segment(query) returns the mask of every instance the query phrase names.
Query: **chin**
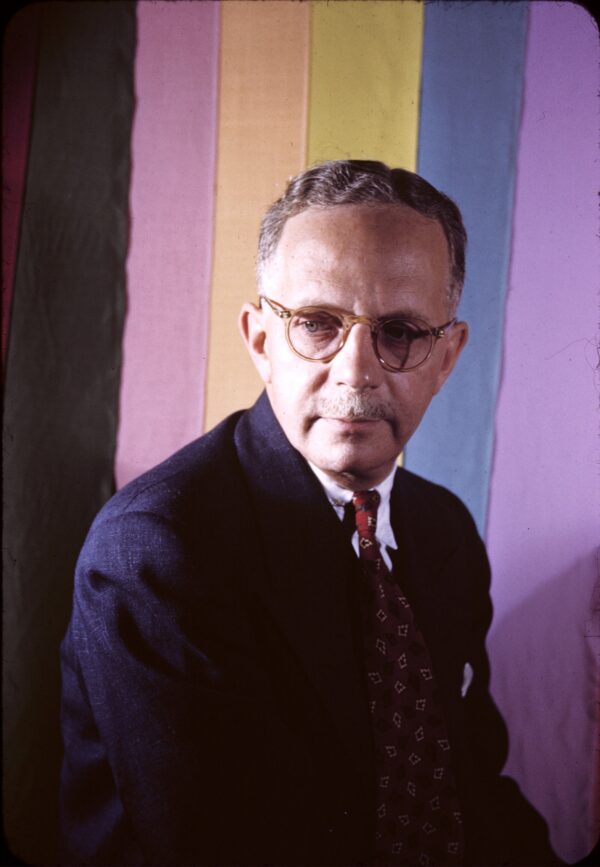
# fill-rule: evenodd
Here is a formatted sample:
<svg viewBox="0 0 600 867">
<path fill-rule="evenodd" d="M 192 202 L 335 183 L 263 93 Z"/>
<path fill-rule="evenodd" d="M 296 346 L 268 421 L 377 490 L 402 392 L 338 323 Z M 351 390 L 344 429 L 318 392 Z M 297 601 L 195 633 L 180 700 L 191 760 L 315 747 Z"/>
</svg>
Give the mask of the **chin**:
<svg viewBox="0 0 600 867">
<path fill-rule="evenodd" d="M 377 455 L 364 446 L 360 449 L 333 447 L 321 450 L 318 455 L 307 454 L 307 458 L 324 472 L 333 477 L 340 483 L 356 490 L 358 485 L 362 488 L 376 486 L 391 472 L 396 460 L 396 455 Z"/>
<path fill-rule="evenodd" d="M 370 431 L 361 428 L 327 437 L 320 445 L 318 452 L 325 459 L 341 468 L 368 470 L 369 467 L 385 465 L 394 462 L 401 449 L 387 430 Z"/>
</svg>

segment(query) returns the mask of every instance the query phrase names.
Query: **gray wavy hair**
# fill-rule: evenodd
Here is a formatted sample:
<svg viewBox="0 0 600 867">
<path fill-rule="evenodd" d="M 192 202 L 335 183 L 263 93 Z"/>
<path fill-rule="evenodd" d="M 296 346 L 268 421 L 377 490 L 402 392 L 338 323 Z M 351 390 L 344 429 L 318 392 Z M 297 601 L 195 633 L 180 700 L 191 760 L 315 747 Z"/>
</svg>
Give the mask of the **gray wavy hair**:
<svg viewBox="0 0 600 867">
<path fill-rule="evenodd" d="M 339 160 L 319 163 L 302 172 L 290 180 L 284 193 L 267 211 L 261 223 L 257 261 L 258 284 L 260 289 L 265 267 L 275 252 L 287 220 L 310 207 L 328 207 L 344 204 L 396 204 L 411 207 L 420 214 L 439 223 L 443 230 L 448 243 L 451 275 L 447 293 L 450 308 L 454 313 L 460 299 L 465 276 L 465 256 L 467 237 L 460 210 L 452 200 L 417 174 L 400 168 L 391 169 L 382 162 L 363 160 Z"/>
</svg>

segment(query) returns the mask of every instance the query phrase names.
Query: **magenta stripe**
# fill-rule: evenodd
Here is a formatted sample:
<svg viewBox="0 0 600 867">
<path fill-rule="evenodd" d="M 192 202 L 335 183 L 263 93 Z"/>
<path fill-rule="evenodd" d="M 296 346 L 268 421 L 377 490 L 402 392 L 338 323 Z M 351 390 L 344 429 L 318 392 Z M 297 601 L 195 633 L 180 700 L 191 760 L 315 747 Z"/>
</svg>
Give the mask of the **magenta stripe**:
<svg viewBox="0 0 600 867">
<path fill-rule="evenodd" d="M 123 372 L 116 465 L 116 482 L 120 486 L 200 433 L 202 425 L 212 243 L 219 34 L 219 5 L 215 3 L 138 3 L 138 45 L 135 76 L 137 104 L 132 142 L 131 243 L 128 264 L 128 310 L 125 330 Z"/>
<path fill-rule="evenodd" d="M 40 6 L 36 4 L 21 8 L 8 24 L 4 37 L 2 65 L 2 166 L 3 181 L 2 216 L 2 362 L 4 367 L 7 348 L 12 296 L 15 276 L 22 206 L 25 184 L 32 115 L 32 108 L 36 73 Z"/>
<path fill-rule="evenodd" d="M 569 863 L 580 858 L 591 848 L 593 837 L 591 808 L 596 674 L 591 638 L 600 634 L 590 606 L 598 576 L 598 423 L 594 368 L 598 361 L 594 348 L 598 320 L 597 177 L 597 96 L 598 44 L 596 28 L 589 14 L 576 4 L 536 3 L 531 5 L 522 125 L 519 149 L 512 259 L 506 323 L 503 376 L 496 420 L 496 443 L 487 538 L 494 571 L 496 622 L 490 645 L 495 673 L 494 692 L 510 726 L 511 750 L 508 771 L 516 776 L 530 799 L 547 816 L 558 853 Z"/>
</svg>

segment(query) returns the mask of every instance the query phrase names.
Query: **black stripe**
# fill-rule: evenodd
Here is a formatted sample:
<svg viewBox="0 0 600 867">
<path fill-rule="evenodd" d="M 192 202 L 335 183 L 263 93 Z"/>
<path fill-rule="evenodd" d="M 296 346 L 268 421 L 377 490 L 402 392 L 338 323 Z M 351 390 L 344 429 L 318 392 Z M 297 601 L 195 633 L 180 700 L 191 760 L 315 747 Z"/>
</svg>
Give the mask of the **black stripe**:
<svg viewBox="0 0 600 867">
<path fill-rule="evenodd" d="M 56 793 L 60 759 L 58 646 L 68 619 L 74 561 L 93 515 L 112 491 L 125 295 L 125 261 L 128 237 L 128 203 L 135 38 L 135 4 L 127 2 L 42 3 L 38 76 L 7 363 L 5 414 L 5 520 L 4 643 L 6 669 L 4 715 L 6 730 L 4 777 L 5 829 L 14 852 L 27 863 L 54 863 L 56 856 Z"/>
</svg>

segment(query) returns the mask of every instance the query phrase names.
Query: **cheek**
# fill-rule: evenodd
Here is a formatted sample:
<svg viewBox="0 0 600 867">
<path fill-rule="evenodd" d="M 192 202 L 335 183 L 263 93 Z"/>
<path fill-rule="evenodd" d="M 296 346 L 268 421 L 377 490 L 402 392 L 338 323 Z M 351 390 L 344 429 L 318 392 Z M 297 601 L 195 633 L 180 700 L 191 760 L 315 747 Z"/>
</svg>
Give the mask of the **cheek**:
<svg viewBox="0 0 600 867">
<path fill-rule="evenodd" d="M 277 352 L 272 355 L 271 369 L 272 381 L 283 401 L 294 402 L 317 392 L 327 380 L 329 366 L 304 360 L 292 352 L 286 343 L 283 347 L 278 345 Z"/>
<path fill-rule="evenodd" d="M 396 384 L 392 396 L 396 411 L 397 417 L 402 428 L 407 429 L 412 433 L 420 421 L 435 393 L 435 387 L 436 379 L 435 374 L 420 375 L 416 373 L 397 374 L 407 378 Z"/>
<path fill-rule="evenodd" d="M 293 356 L 284 359 L 280 359 L 278 363 L 271 365 L 271 380 L 267 390 L 274 409 L 280 421 L 285 420 L 288 425 L 304 426 L 305 420 L 310 418 L 314 408 L 314 398 L 320 390 L 327 375 L 326 370 L 323 366 L 311 364 Z"/>
</svg>

